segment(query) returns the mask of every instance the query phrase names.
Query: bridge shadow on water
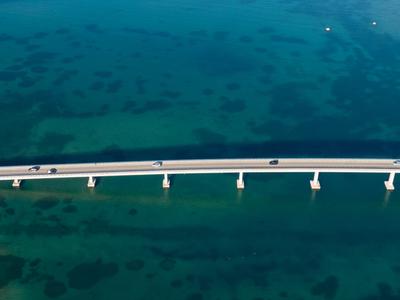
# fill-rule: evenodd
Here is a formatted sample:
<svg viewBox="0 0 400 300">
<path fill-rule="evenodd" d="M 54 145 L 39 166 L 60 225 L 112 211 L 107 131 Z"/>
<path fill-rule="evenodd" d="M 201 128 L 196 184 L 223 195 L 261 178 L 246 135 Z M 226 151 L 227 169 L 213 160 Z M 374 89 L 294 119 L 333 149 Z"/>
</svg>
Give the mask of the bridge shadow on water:
<svg viewBox="0 0 400 300">
<path fill-rule="evenodd" d="M 294 141 L 268 141 L 257 143 L 252 142 L 248 143 L 221 143 L 175 146 L 167 147 L 160 147 L 136 149 L 123 149 L 116 146 L 93 152 L 66 154 L 56 154 L 39 156 L 23 157 L 0 158 L 0 165 L 41 164 L 99 162 L 153 160 L 182 159 L 202 159 L 225 158 L 253 158 L 272 157 L 276 158 L 293 157 L 318 157 L 325 158 L 329 157 L 334 158 L 342 157 L 373 158 L 396 158 L 400 157 L 400 141 L 367 140 L 363 141 L 337 140 L 328 141 L 324 140 Z"/>
</svg>

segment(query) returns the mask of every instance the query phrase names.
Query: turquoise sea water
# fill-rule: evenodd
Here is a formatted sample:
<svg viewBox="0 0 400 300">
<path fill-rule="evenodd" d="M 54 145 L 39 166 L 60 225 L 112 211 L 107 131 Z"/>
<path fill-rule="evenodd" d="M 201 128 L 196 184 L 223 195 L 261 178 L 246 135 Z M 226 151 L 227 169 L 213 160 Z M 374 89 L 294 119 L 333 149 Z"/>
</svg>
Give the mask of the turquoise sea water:
<svg viewBox="0 0 400 300">
<path fill-rule="evenodd" d="M 2 165 L 70 162 L 186 158 L 319 156 L 332 157 L 399 157 L 400 35 L 398 28 L 398 13 L 400 5 L 397 1 L 241 0 L 201 1 L 91 1 L 37 1 L 0 0 L 0 161 Z M 24 182 L 22 190 L 12 191 L 9 182 L 0 184 L 0 299 L 234 299 L 400 299 L 399 193 L 386 193 L 383 185 L 386 175 L 321 175 L 321 192 L 310 193 L 308 181 L 312 175 L 247 175 L 245 191 L 237 192 L 233 175 L 175 176 L 170 191 L 163 191 L 159 177 L 101 179 L 95 191 L 87 191 L 84 180 Z"/>
</svg>

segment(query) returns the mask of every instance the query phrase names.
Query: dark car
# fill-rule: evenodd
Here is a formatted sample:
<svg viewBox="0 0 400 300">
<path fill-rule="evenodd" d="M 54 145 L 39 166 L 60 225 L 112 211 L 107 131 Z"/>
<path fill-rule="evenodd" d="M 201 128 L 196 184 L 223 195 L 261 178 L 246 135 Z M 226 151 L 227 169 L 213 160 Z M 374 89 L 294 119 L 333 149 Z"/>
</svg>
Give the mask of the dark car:
<svg viewBox="0 0 400 300">
<path fill-rule="evenodd" d="M 279 161 L 278 159 L 274 159 L 274 160 L 269 161 L 269 165 L 278 165 Z"/>
<path fill-rule="evenodd" d="M 39 171 L 40 167 L 41 166 L 33 166 L 29 168 L 28 171 L 31 172 L 35 172 Z"/>
<path fill-rule="evenodd" d="M 49 169 L 47 173 L 49 174 L 53 174 L 57 173 L 57 169 L 56 168 L 53 168 Z"/>
</svg>

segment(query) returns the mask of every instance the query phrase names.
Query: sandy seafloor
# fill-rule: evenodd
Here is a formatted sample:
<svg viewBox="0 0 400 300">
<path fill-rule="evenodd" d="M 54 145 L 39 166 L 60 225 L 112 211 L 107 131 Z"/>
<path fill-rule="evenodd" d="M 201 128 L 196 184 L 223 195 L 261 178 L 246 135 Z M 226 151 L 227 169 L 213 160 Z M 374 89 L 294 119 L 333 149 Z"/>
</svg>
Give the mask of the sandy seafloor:
<svg viewBox="0 0 400 300">
<path fill-rule="evenodd" d="M 1 165 L 156 159 L 245 157 L 399 157 L 400 41 L 397 21 L 400 4 L 396 1 L 243 0 L 191 1 L 90 1 L 44 1 L 0 0 L 0 161 Z M 19 191 L 12 190 L 9 182 L 0 182 L 0 299 L 235 299 L 251 300 L 270 299 L 400 299 L 399 193 L 386 193 L 383 185 L 386 175 L 320 175 L 322 191 L 312 194 L 308 182 L 312 174 L 295 175 L 269 174 L 246 176 L 246 190 L 238 192 L 235 186 L 236 175 L 175 176 L 170 191 L 162 191 L 160 177 L 101 179 L 94 191 L 87 191 L 84 180 L 25 182 Z"/>
</svg>

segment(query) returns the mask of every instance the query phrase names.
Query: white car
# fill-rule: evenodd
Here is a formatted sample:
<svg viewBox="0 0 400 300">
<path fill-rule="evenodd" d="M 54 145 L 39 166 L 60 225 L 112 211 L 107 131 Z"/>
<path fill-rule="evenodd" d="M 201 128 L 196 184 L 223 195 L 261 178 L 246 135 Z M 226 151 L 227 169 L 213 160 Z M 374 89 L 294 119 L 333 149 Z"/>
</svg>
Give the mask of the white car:
<svg viewBox="0 0 400 300">
<path fill-rule="evenodd" d="M 393 163 L 395 165 L 400 165 L 400 159 L 396 159 Z"/>
<path fill-rule="evenodd" d="M 162 161 L 155 161 L 152 165 L 152 167 L 161 167 L 162 165 Z"/>
</svg>

